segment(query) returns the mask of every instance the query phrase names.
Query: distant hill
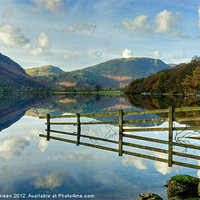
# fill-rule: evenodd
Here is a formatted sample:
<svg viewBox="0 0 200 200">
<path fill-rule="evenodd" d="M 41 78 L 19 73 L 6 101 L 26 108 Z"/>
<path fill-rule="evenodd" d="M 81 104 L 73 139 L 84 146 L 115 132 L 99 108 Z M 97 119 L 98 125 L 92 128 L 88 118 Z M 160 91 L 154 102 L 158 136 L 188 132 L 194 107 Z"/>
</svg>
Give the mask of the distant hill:
<svg viewBox="0 0 200 200">
<path fill-rule="evenodd" d="M 73 87 L 83 89 L 88 89 L 95 88 L 98 86 L 101 88 L 119 88 L 119 84 L 118 82 L 114 80 L 104 76 L 97 72 L 88 71 L 82 70 L 77 70 L 75 71 L 62 73 L 48 76 L 49 77 L 43 77 L 43 80 L 49 81 L 66 87 Z"/>
<path fill-rule="evenodd" d="M 169 66 L 173 67 L 177 66 L 177 64 L 168 63 Z"/>
<path fill-rule="evenodd" d="M 0 54 L 0 90 L 3 91 L 13 91 L 25 89 L 37 89 L 35 90 L 42 89 L 55 89 L 59 88 L 57 86 L 53 86 L 52 84 L 39 79 L 37 79 L 27 74 L 26 73 L 24 69 L 18 64 L 12 60 L 8 57 L 2 54 Z"/>
<path fill-rule="evenodd" d="M 140 57 L 142 58 L 136 58 L 130 57 L 132 58 L 123 58 L 113 59 L 103 63 L 93 66 L 82 69 L 64 73 L 54 74 L 47 76 L 41 78 L 67 87 L 73 87 L 77 88 L 81 87 L 83 88 L 100 86 L 102 88 L 118 88 L 123 87 L 128 84 L 132 80 L 137 78 L 146 77 L 151 74 L 167 68 L 171 68 L 170 66 L 158 59 L 146 58 Z"/>
<path fill-rule="evenodd" d="M 31 68 L 25 69 L 26 73 L 34 77 L 43 76 L 48 76 L 52 74 L 58 74 L 64 72 L 64 71 L 57 67 L 50 65 L 46 65 L 41 67 Z"/>
<path fill-rule="evenodd" d="M 106 77 L 110 78 L 119 82 L 121 87 L 125 86 L 126 85 L 133 79 L 144 77 L 146 77 L 151 74 L 156 72 L 167 68 L 172 68 L 166 64 L 162 61 L 158 59 L 155 59 L 143 57 L 131 57 L 129 58 L 123 58 L 113 59 L 103 63 L 90 67 L 85 68 L 84 71 L 90 71 L 97 72 L 101 74 Z"/>
<path fill-rule="evenodd" d="M 188 94 L 192 94 L 196 91 L 200 91 L 200 61 L 193 60 L 189 63 L 185 64 L 180 64 L 170 69 L 166 69 L 158 72 L 147 77 L 148 78 L 143 78 L 134 80 L 128 85 L 127 92 L 132 93 L 152 92 L 153 93 L 177 93 Z"/>
</svg>

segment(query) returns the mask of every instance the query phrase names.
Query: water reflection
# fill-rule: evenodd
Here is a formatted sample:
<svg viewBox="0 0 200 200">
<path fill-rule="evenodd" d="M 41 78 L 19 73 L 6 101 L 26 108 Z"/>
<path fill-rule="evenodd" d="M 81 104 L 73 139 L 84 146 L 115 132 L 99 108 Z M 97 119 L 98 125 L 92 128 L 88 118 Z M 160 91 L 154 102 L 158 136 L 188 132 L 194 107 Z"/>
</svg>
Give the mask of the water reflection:
<svg viewBox="0 0 200 200">
<path fill-rule="evenodd" d="M 51 195 L 58 194 L 91 194 L 95 195 L 95 199 L 137 199 L 139 193 L 150 191 L 158 194 L 167 200 L 166 188 L 163 186 L 170 177 L 178 173 L 186 174 L 197 175 L 198 170 L 192 168 L 190 169 L 179 166 L 168 167 L 168 163 L 164 163 L 124 154 L 122 157 L 117 156 L 117 152 L 104 151 L 94 148 L 89 148 L 81 144 L 80 145 L 52 140 L 49 142 L 44 138 L 37 136 L 43 133 L 44 125 L 44 121 L 33 117 L 24 116 L 20 121 L 2 132 L 7 134 L 1 134 L 0 173 L 1 178 L 0 185 L 0 193 L 5 194 L 21 193 L 27 195 L 47 194 Z M 108 139 L 118 141 L 118 128 L 114 126 L 110 127 L 105 127 L 104 125 L 86 126 L 82 127 L 82 132 L 88 136 Z M 167 134 L 150 132 L 146 135 L 140 133 L 139 136 L 159 139 L 167 141 Z M 80 143 L 88 140 L 95 145 L 102 145 L 107 142 L 81 137 Z M 63 131 L 74 131 L 77 127 L 62 126 Z M 168 144 L 156 144 L 159 149 Z M 118 144 L 111 145 L 108 147 L 117 149 Z M 150 146 L 148 141 L 143 141 L 144 146 Z M 182 152 L 186 149 L 181 147 L 180 152 Z M 145 154 L 141 148 L 139 153 Z M 149 154 L 156 157 L 155 152 Z M 62 137 L 56 133 L 55 137 Z M 64 134 L 62 138 L 68 137 Z M 15 147 L 17 153 L 13 152 Z M 127 142 L 131 143 L 130 138 Z M 130 151 L 130 149 L 125 150 Z"/>
<path fill-rule="evenodd" d="M 196 169 L 200 169 L 200 165 L 191 164 L 190 158 L 195 160 L 199 162 L 200 156 L 188 153 L 182 152 L 180 151 L 194 152 L 194 150 L 200 150 L 200 146 L 198 145 L 182 143 L 173 142 L 154 138 L 135 135 L 131 134 L 132 135 L 124 134 L 123 133 L 123 137 L 134 139 L 132 142 L 132 140 L 127 142 L 125 140 L 122 144 L 122 154 L 127 155 L 133 156 L 152 160 L 167 163 L 170 168 L 173 164 L 175 165 L 187 167 Z M 120 141 L 113 140 L 104 138 L 81 134 L 79 138 L 76 133 L 63 132 L 55 131 L 52 130 L 49 136 L 40 133 L 40 137 L 44 137 L 50 140 L 54 140 L 86 146 L 94 148 L 101 149 L 113 152 L 119 152 Z M 55 136 L 52 133 L 64 134 L 70 136 L 74 136 L 76 139 L 71 139 Z M 142 150 L 147 150 L 146 154 L 141 153 L 137 151 L 137 149 Z M 133 163 L 132 159 L 126 160 L 122 163 Z M 186 157 L 189 161 L 189 163 L 183 162 L 178 161 L 180 160 L 186 160 Z M 178 160 L 171 159 L 174 156 L 179 156 Z M 134 151 L 130 151 L 128 147 L 133 147 Z M 103 141 L 103 145 L 99 145 L 99 141 Z M 141 160 L 135 159 L 134 162 L 135 163 Z M 146 145 L 146 141 L 148 141 L 150 145 Z M 88 139 L 86 143 L 85 141 L 86 137 Z M 157 148 L 163 144 L 161 148 Z M 192 141 L 187 140 L 188 143 Z M 173 148 L 169 147 L 173 145 Z"/>
<path fill-rule="evenodd" d="M 6 118 L 5 111 L 10 114 L 16 123 L 16 112 L 26 113 L 18 122 L 6 129 L 1 128 L 0 155 L 0 194 L 8 194 L 19 193 L 27 195 L 49 194 L 52 198 L 54 194 L 91 194 L 95 195 L 95 199 L 137 199 L 141 192 L 151 192 L 159 194 L 163 199 L 167 199 L 166 187 L 162 187 L 170 177 L 177 174 L 191 174 L 189 175 L 200 177 L 200 170 L 195 168 L 189 168 L 173 164 L 173 167 L 168 167 L 168 153 L 164 153 L 137 147 L 148 147 L 167 150 L 169 145 L 167 132 L 158 132 L 154 131 L 146 133 L 129 134 L 135 136 L 142 137 L 141 139 L 125 137 L 122 141 L 135 146 L 124 146 L 122 150 L 163 159 L 167 162 L 148 159 L 123 153 L 122 157 L 118 156 L 118 126 L 108 125 L 86 125 L 81 127 L 81 134 L 94 138 L 88 138 L 80 136 L 80 142 L 87 143 L 98 146 L 105 146 L 110 148 L 117 149 L 117 151 L 107 151 L 89 147 L 82 144 L 76 147 L 77 140 L 76 135 L 62 135 L 53 132 L 50 136 L 76 141 L 76 143 L 63 142 L 50 138 L 49 142 L 44 137 L 38 137 L 39 134 L 44 134 L 44 125 L 45 121 L 39 120 L 36 116 L 50 112 L 52 114 L 75 113 L 79 112 L 85 113 L 114 112 L 119 109 L 123 108 L 127 111 L 147 109 L 143 107 L 133 108 L 126 99 L 117 97 L 102 97 L 97 103 L 94 97 L 65 97 L 54 99 L 42 98 L 33 105 L 30 100 L 28 105 L 23 101 L 13 100 L 13 105 L 8 101 L 4 100 L 1 106 L 1 116 Z M 173 148 L 174 152 L 199 156 L 199 149 L 191 148 L 182 145 L 188 145 L 199 146 L 199 139 L 186 138 L 193 136 L 197 133 L 187 131 L 181 132 L 179 131 L 176 138 L 174 136 L 174 142 L 180 144 Z M 173 161 L 199 166 L 199 159 L 180 156 L 173 154 Z M 76 132 L 76 127 L 67 125 L 56 127 L 63 132 Z M 166 143 L 153 142 L 143 139 L 145 138 L 166 141 Z M 95 139 L 100 138 L 116 141 L 116 143 L 112 143 Z M 166 127 L 167 123 L 158 124 L 162 128 Z M 99 119 L 92 118 L 91 121 L 99 121 Z M 182 124 L 174 124 L 177 126 L 186 126 Z M 161 119 L 163 116 L 153 116 Z M 153 122 L 152 128 L 156 125 Z"/>
</svg>

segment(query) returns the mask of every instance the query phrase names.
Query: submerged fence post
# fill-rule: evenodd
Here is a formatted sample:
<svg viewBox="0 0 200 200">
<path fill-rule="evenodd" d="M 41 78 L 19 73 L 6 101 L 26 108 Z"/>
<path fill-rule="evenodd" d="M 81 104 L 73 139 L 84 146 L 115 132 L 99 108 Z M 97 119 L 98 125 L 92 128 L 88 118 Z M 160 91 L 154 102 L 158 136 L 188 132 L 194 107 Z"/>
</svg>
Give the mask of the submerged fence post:
<svg viewBox="0 0 200 200">
<path fill-rule="evenodd" d="M 80 137 L 81 129 L 80 118 L 80 114 L 78 113 L 76 114 L 77 120 L 77 140 L 76 145 L 78 146 L 80 143 Z"/>
<path fill-rule="evenodd" d="M 50 114 L 48 114 L 46 115 L 47 121 L 47 141 L 51 140 L 50 139 Z"/>
<path fill-rule="evenodd" d="M 173 147 L 172 142 L 173 144 L 173 110 L 174 110 L 172 106 L 170 106 L 169 109 L 169 117 L 168 115 L 169 119 L 169 138 L 168 143 L 169 141 L 168 154 L 168 167 L 172 167 L 172 160 L 173 156 L 172 152 L 173 148 L 171 147 Z"/>
<path fill-rule="evenodd" d="M 123 146 L 123 110 L 119 110 L 119 156 L 122 156 Z"/>
</svg>

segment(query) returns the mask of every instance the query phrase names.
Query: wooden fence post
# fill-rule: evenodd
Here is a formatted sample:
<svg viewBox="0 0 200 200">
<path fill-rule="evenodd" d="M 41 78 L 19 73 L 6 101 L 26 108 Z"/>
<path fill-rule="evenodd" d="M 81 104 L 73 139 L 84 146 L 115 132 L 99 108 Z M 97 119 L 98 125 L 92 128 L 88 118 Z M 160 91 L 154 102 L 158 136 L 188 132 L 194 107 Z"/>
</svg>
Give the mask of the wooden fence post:
<svg viewBox="0 0 200 200">
<path fill-rule="evenodd" d="M 173 110 L 174 110 L 172 106 L 170 106 L 169 109 L 169 116 L 168 114 L 169 120 L 169 135 L 168 139 L 169 137 L 168 143 L 169 141 L 168 152 L 168 167 L 172 167 L 172 162 L 173 156 L 172 152 L 173 148 L 172 142 L 173 144 Z"/>
<path fill-rule="evenodd" d="M 80 137 L 81 129 L 80 118 L 80 114 L 78 113 L 76 114 L 77 120 L 77 140 L 76 145 L 78 146 L 80 143 Z"/>
<path fill-rule="evenodd" d="M 123 110 L 119 110 L 119 156 L 122 156 L 123 146 Z"/>
<path fill-rule="evenodd" d="M 47 141 L 51 140 L 50 139 L 50 114 L 48 114 L 46 115 L 47 121 Z"/>
</svg>

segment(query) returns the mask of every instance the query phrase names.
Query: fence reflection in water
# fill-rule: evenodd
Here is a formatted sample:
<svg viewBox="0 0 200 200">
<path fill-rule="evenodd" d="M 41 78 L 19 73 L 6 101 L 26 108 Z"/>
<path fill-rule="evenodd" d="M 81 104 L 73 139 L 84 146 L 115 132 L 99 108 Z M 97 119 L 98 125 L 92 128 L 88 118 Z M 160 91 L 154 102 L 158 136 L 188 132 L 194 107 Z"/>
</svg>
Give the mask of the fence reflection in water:
<svg viewBox="0 0 200 200">
<path fill-rule="evenodd" d="M 71 143 L 78 145 L 82 145 L 95 148 L 114 152 L 118 152 L 118 155 L 121 156 L 124 154 L 167 163 L 170 168 L 173 164 L 175 165 L 187 167 L 196 169 L 200 169 L 199 165 L 179 161 L 174 159 L 173 156 L 193 159 L 197 161 L 200 160 L 200 156 L 189 153 L 180 152 L 176 150 L 178 146 L 187 149 L 196 150 L 200 150 L 200 146 L 192 144 L 186 144 L 178 142 L 173 141 L 173 132 L 175 131 L 196 130 L 200 130 L 200 126 L 174 127 L 173 122 L 183 122 L 200 121 L 200 117 L 185 117 L 183 118 L 179 117 L 175 117 L 174 113 L 183 112 L 192 112 L 200 111 L 200 107 L 193 107 L 177 108 L 169 107 L 168 109 L 150 110 L 145 111 L 125 112 L 121 110 L 117 113 L 83 114 L 54 116 L 50 116 L 48 113 L 46 116 L 41 116 L 40 119 L 47 118 L 47 124 L 46 135 L 42 134 L 38 135 L 41 137 L 45 137 L 48 140 L 56 140 Z M 81 126 L 86 125 L 98 125 L 101 124 L 105 124 L 118 125 L 118 140 L 113 140 L 111 139 L 93 136 L 81 133 Z M 164 140 L 160 139 L 147 137 L 132 133 L 146 132 L 150 131 L 167 131 L 168 136 L 168 140 Z M 141 115 L 148 114 L 163 114 L 163 113 L 169 116 L 166 118 L 141 119 L 133 120 L 125 120 L 125 116 Z M 168 127 L 160 128 L 161 127 L 145 128 L 141 127 L 137 128 L 130 127 L 131 124 L 144 123 L 153 123 L 162 122 L 168 122 Z M 105 116 L 109 117 L 118 116 L 118 121 L 105 121 L 85 122 L 81 122 L 81 117 L 105 117 Z M 69 132 L 51 129 L 52 125 L 73 125 L 77 127 L 76 132 Z M 76 118 L 76 122 L 51 122 L 51 119 L 55 119 L 57 118 Z M 91 144 L 91 140 L 102 141 L 106 144 L 114 144 L 116 147 L 111 147 L 108 145 L 100 145 L 92 143 Z M 167 159 L 162 157 L 154 156 L 151 155 L 151 152 L 164 153 L 162 154 L 168 155 Z M 53 137 L 52 133 L 61 134 L 67 136 L 71 136 L 75 138 L 73 139 L 65 138 L 54 136 Z M 150 155 L 137 152 L 137 149 L 148 151 L 150 152 Z M 161 144 L 165 144 L 166 149 L 157 147 Z M 139 144 L 134 143 L 129 139 L 133 139 L 139 141 Z M 126 150 L 126 147 L 133 147 L 133 150 Z M 83 138 L 90 140 L 86 142 L 82 141 Z M 198 139 L 198 137 L 189 137 L 193 139 Z M 148 142 L 148 145 L 145 145 L 144 142 Z M 124 140 L 128 137 L 128 141 Z M 149 144 L 154 144 L 150 147 Z"/>
</svg>

